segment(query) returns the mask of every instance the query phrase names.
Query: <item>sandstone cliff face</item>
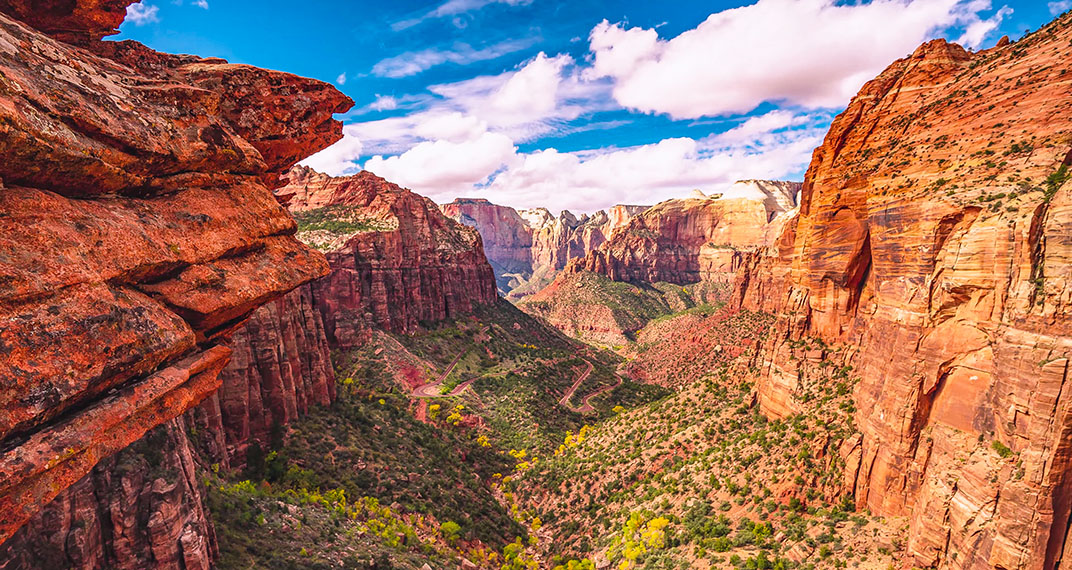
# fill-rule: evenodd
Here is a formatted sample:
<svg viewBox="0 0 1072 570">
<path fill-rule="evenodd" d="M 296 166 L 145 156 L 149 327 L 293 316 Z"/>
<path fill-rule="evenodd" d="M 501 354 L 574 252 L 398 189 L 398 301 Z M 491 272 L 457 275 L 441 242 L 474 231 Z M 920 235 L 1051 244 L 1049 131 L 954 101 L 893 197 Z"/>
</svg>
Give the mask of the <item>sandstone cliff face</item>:
<svg viewBox="0 0 1072 570">
<path fill-rule="evenodd" d="M 429 323 L 470 313 L 477 306 L 495 303 L 497 296 L 493 271 L 485 256 L 482 242 L 478 232 L 446 217 L 433 202 L 365 171 L 351 177 L 333 178 L 301 167 L 290 172 L 287 185 L 279 190 L 294 211 L 308 213 L 310 219 L 320 220 L 324 216 L 343 224 L 325 225 L 316 221 L 298 236 L 325 248 L 332 273 L 312 285 L 315 303 L 320 310 L 329 342 L 342 349 L 360 345 L 373 327 L 396 333 L 414 332 L 422 322 Z"/>
<path fill-rule="evenodd" d="M 345 110 L 352 102 L 326 84 L 216 60 L 161 54 L 133 42 L 98 42 L 122 20 L 116 16 L 130 1 L 25 2 L 0 2 L 0 252 L 0 379 L 0 437 L 4 445 L 0 478 L 0 539 L 6 538 L 42 506 L 108 456 L 202 400 L 219 386 L 218 374 L 232 353 L 222 339 L 258 306 L 326 272 L 325 260 L 293 238 L 294 223 L 270 193 L 283 169 L 341 137 L 341 128 L 331 113 Z"/>
<path fill-rule="evenodd" d="M 493 204 L 483 199 L 456 199 L 453 203 L 441 205 L 441 210 L 446 216 L 463 224 L 477 229 L 483 241 L 485 253 L 494 270 L 500 291 L 509 291 L 519 282 L 529 278 L 532 273 L 531 249 L 533 245 L 533 238 L 531 230 L 524 220 L 515 209 Z"/>
<path fill-rule="evenodd" d="M 860 381 L 855 394 L 860 441 L 842 450 L 850 466 L 846 485 L 859 505 L 876 513 L 910 517 L 908 552 L 913 564 L 957 568 L 1054 568 L 1068 559 L 1069 510 L 1072 505 L 1072 403 L 1067 390 L 1072 343 L 1072 263 L 1072 185 L 1065 183 L 1072 158 L 1072 85 L 1069 66 L 1072 20 L 1067 16 L 1018 42 L 976 54 L 940 40 L 926 44 L 870 82 L 834 122 L 825 142 L 815 153 L 803 188 L 799 217 L 787 227 L 773 256 L 753 255 L 737 286 L 744 305 L 779 313 L 779 337 L 767 347 L 764 375 L 759 380 L 760 404 L 769 416 L 784 416 L 799 410 L 800 379 L 788 357 L 788 343 L 810 335 L 847 346 Z"/>
<path fill-rule="evenodd" d="M 484 242 L 486 255 L 494 268 L 500 292 L 515 301 L 543 288 L 573 258 L 582 257 L 598 247 L 627 224 L 630 219 L 647 209 L 647 206 L 617 205 L 608 210 L 578 217 L 566 210 L 556 217 L 544 208 L 519 210 L 494 204 L 484 199 L 460 199 L 440 207 L 443 213 L 453 219 L 478 230 Z"/>
<path fill-rule="evenodd" d="M 255 442 L 266 449 L 274 432 L 304 415 L 312 405 L 329 406 L 335 399 L 335 379 L 330 350 L 320 311 L 313 303 L 312 285 L 304 285 L 285 296 L 258 309 L 244 326 L 234 333 L 229 344 L 233 351 L 231 360 L 220 374 L 221 388 L 188 414 L 198 427 L 203 451 L 209 459 L 224 468 L 240 468 L 244 466 L 247 446 Z"/>
<path fill-rule="evenodd" d="M 728 195 L 708 197 L 697 191 L 692 197 L 662 202 L 633 219 L 607 242 L 584 257 L 570 263 L 568 272 L 586 271 L 599 273 L 617 281 L 644 282 L 696 283 L 702 281 L 732 281 L 736 267 L 740 264 L 740 251 L 768 247 L 777 235 L 777 230 L 794 211 L 796 193 L 799 183 L 743 181 L 734 185 Z"/>
<path fill-rule="evenodd" d="M 92 569 L 138 570 L 146 568 L 180 568 L 188 570 L 211 568 L 216 551 L 215 533 L 203 506 L 201 487 L 184 420 L 176 418 L 148 432 L 143 438 L 116 454 L 103 460 L 86 476 L 64 491 L 0 547 L 0 568 L 6 570 L 55 568 L 87 570 Z"/>
</svg>

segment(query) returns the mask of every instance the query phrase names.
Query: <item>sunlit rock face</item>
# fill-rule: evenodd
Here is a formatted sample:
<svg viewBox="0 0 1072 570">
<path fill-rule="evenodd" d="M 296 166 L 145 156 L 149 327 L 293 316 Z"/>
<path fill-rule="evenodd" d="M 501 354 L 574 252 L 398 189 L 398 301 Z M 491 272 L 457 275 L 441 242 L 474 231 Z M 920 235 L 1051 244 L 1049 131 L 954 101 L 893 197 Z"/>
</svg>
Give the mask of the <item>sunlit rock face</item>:
<svg viewBox="0 0 1072 570">
<path fill-rule="evenodd" d="M 482 237 L 486 254 L 495 271 L 499 291 L 510 300 L 521 299 L 548 284 L 571 259 L 582 257 L 601 245 L 622 228 L 636 215 L 646 210 L 647 206 L 616 205 L 609 209 L 578 217 L 569 211 L 562 211 L 557 217 L 545 208 L 516 210 L 509 207 L 496 205 L 484 199 L 459 199 L 441 206 L 443 213 L 453 219 L 478 230 Z"/>
<path fill-rule="evenodd" d="M 0 437 L 4 445 L 0 483 L 0 540 L 7 537 L 51 499 L 86 474 L 100 461 L 201 401 L 220 386 L 219 374 L 232 354 L 224 338 L 261 305 L 327 272 L 325 258 L 293 238 L 295 223 L 272 195 L 280 174 L 298 160 L 339 140 L 342 126 L 331 117 L 353 104 L 328 84 L 218 60 L 161 54 L 134 42 L 101 42 L 120 22 L 128 1 L 0 1 L 0 203 L 0 379 Z"/>
<path fill-rule="evenodd" d="M 834 123 L 823 145 L 815 151 L 803 188 L 799 214 L 786 228 L 771 255 L 752 255 L 738 279 L 738 295 L 744 306 L 780 314 L 758 383 L 760 405 L 768 416 L 783 417 L 800 411 L 801 381 L 787 345 L 809 335 L 849 347 L 852 375 L 860 378 L 855 394 L 860 442 L 842 450 L 849 467 L 845 491 L 855 494 L 857 505 L 880 515 L 904 515 L 910 520 L 908 550 L 917 564 L 956 568 L 1054 568 L 1066 555 L 1072 489 L 1069 442 L 1072 438 L 1068 365 L 1072 350 L 1072 188 L 1063 173 L 1072 161 L 1072 90 L 1067 62 L 1072 52 L 1072 20 L 1066 16 L 1020 41 L 975 54 L 941 40 L 929 42 L 867 84 Z"/>
<path fill-rule="evenodd" d="M 343 225 L 300 232 L 298 236 L 324 250 L 331 267 L 330 274 L 313 284 L 313 296 L 322 315 L 329 342 L 343 349 L 360 345 L 372 328 L 399 333 L 415 332 L 421 325 L 469 314 L 476 308 L 497 301 L 494 273 L 485 255 L 480 233 L 443 215 L 434 202 L 365 171 L 353 176 L 336 178 L 298 167 L 289 174 L 287 186 L 277 190 L 300 219 L 303 212 L 346 220 Z"/>
<path fill-rule="evenodd" d="M 615 233 L 606 243 L 570 264 L 569 271 L 585 271 L 603 274 L 616 281 L 687 284 L 703 281 L 731 281 L 740 261 L 741 253 L 763 249 L 771 245 L 786 221 L 795 213 L 799 183 L 751 180 L 735 183 L 725 193 L 709 196 L 695 190 L 688 198 L 664 201 L 636 216 Z"/>
</svg>

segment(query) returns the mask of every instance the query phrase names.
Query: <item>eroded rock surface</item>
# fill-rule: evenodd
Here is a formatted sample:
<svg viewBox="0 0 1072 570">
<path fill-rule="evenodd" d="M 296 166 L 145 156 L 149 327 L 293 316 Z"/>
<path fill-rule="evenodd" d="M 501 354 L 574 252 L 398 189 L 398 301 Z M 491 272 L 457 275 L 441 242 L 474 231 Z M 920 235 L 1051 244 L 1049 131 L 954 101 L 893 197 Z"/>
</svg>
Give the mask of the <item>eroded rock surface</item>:
<svg viewBox="0 0 1072 570">
<path fill-rule="evenodd" d="M 46 503 L 103 459 L 204 399 L 220 385 L 218 375 L 231 354 L 223 339 L 257 307 L 328 271 L 324 257 L 293 239 L 294 222 L 271 194 L 281 171 L 341 137 L 341 125 L 331 117 L 352 103 L 327 84 L 218 60 L 160 54 L 134 42 L 99 42 L 117 26 L 128 1 L 20 2 L 0 2 L 0 210 L 0 441 L 0 539 L 6 538 Z"/>
<path fill-rule="evenodd" d="M 299 218 L 310 222 L 298 237 L 325 250 L 332 272 L 312 285 L 314 300 L 322 315 L 329 342 L 336 347 L 353 348 L 366 340 L 371 327 L 400 334 L 416 331 L 419 326 L 471 313 L 475 306 L 495 303 L 497 296 L 493 271 L 485 256 L 480 233 L 443 215 L 432 201 L 365 171 L 350 177 L 335 178 L 298 167 L 289 173 L 288 184 L 277 191 Z"/>
<path fill-rule="evenodd" d="M 579 259 L 570 263 L 567 272 L 586 271 L 603 274 L 616 281 L 687 283 L 732 280 L 739 251 L 760 249 L 769 246 L 778 235 L 778 231 L 795 210 L 798 184 L 789 182 L 744 181 L 736 183 L 725 195 L 707 196 L 698 191 L 688 198 L 664 201 L 632 219 L 606 243 Z"/>
<path fill-rule="evenodd" d="M 1066 558 L 1069 511 L 1072 504 L 1072 417 L 1067 387 L 1072 349 L 1072 286 L 1072 185 L 1065 183 L 1072 156 L 1072 72 L 1069 65 L 1072 19 L 1066 16 L 1020 41 L 975 54 L 940 40 L 928 43 L 869 82 L 833 124 L 824 144 L 815 152 L 803 186 L 799 217 L 787 227 L 773 256 L 754 256 L 738 283 L 743 305 L 780 314 L 758 384 L 761 408 L 770 416 L 784 417 L 800 410 L 798 377 L 786 346 L 807 336 L 850 347 L 853 375 L 860 378 L 855 394 L 860 442 L 843 450 L 850 466 L 845 489 L 873 513 L 909 517 L 908 555 L 915 565 L 954 568 L 1054 568 Z"/>
<path fill-rule="evenodd" d="M 495 271 L 500 292 L 512 300 L 523 298 L 545 287 L 571 259 L 582 257 L 598 247 L 627 224 L 629 220 L 649 207 L 621 205 L 578 217 L 568 211 L 563 211 L 557 217 L 545 208 L 519 210 L 494 204 L 484 199 L 459 199 L 441 206 L 443 213 L 453 219 L 478 230 L 484 242 L 485 252 Z"/>
</svg>

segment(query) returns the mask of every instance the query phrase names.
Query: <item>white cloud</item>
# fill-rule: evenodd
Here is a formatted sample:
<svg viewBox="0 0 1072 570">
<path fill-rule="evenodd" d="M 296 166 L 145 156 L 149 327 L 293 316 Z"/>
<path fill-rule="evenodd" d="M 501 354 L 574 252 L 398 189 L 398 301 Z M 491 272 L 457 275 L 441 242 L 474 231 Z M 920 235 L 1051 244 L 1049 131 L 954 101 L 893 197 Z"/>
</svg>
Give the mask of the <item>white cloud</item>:
<svg viewBox="0 0 1072 570">
<path fill-rule="evenodd" d="M 196 6 L 201 8 L 207 10 L 209 9 L 209 5 L 207 0 L 194 0 L 193 4 Z"/>
<path fill-rule="evenodd" d="M 981 20 L 979 13 L 990 9 L 990 0 L 874 0 L 869 3 L 840 3 L 833 0 L 759 0 L 755 4 L 711 14 L 702 24 L 671 39 L 660 39 L 655 29 L 627 28 L 620 24 L 600 23 L 590 33 L 590 47 L 595 56 L 588 77 L 608 77 L 614 81 L 614 97 L 622 106 L 644 112 L 666 114 L 676 119 L 746 113 L 766 101 L 820 108 L 843 107 L 862 85 L 894 60 L 907 54 L 937 31 L 956 26 L 966 29 L 962 40 L 977 48 L 1008 12 L 1005 7 L 988 20 Z"/>
<path fill-rule="evenodd" d="M 158 14 L 159 7 L 140 2 L 138 3 L 129 5 L 126 9 L 126 20 L 138 26 L 159 21 Z"/>
<path fill-rule="evenodd" d="M 356 133 L 352 125 L 348 125 L 343 128 L 344 138 L 330 147 L 317 153 L 301 162 L 302 165 L 333 176 L 337 176 L 355 173 L 360 170 L 354 162 L 362 156 L 363 146 L 361 139 Z"/>
<path fill-rule="evenodd" d="M 341 86 L 346 84 L 347 78 L 347 74 L 344 72 L 337 76 L 335 83 Z"/>
<path fill-rule="evenodd" d="M 428 196 L 436 196 L 463 193 L 474 185 L 484 182 L 505 164 L 513 159 L 516 149 L 512 140 L 502 134 L 486 132 L 470 139 L 456 141 L 442 140 L 421 142 L 401 155 L 387 158 L 377 156 L 370 159 L 364 165 L 365 169 L 396 183 Z"/>
<path fill-rule="evenodd" d="M 696 187 L 709 194 L 719 192 L 739 179 L 752 178 L 782 179 L 797 175 L 806 165 L 825 132 L 826 123 L 800 116 L 785 117 L 780 110 L 776 115 L 753 119 L 741 126 L 741 130 L 696 140 L 685 138 L 666 139 L 654 144 L 590 153 L 564 153 L 549 149 L 523 155 L 485 187 L 476 189 L 468 194 L 519 207 L 545 206 L 553 210 L 593 211 L 618 203 L 651 204 L 665 199 L 685 196 Z M 773 127 L 768 130 L 758 128 L 762 123 Z M 742 136 L 745 131 L 751 132 L 753 137 Z M 448 201 L 448 196 L 436 197 Z"/>
<path fill-rule="evenodd" d="M 460 196 L 482 197 L 518 207 L 548 207 L 554 210 L 594 211 L 618 203 L 650 203 L 687 194 L 693 187 L 714 194 L 741 178 L 783 178 L 802 172 L 814 148 L 820 143 L 830 115 L 813 117 L 780 110 L 749 119 L 731 131 L 697 140 L 679 137 L 636 147 L 569 153 L 551 149 L 519 154 L 512 140 L 503 134 L 483 130 L 486 124 L 461 113 L 429 117 L 422 125 L 423 135 L 436 138 L 420 142 L 396 157 L 377 156 L 366 161 L 364 168 L 442 203 Z M 358 167 L 350 161 L 346 172 L 354 172 Z"/>
<path fill-rule="evenodd" d="M 1063 13 L 1067 11 L 1072 8 L 1072 0 L 1061 0 L 1057 1 L 1053 1 L 1048 3 L 1048 8 L 1051 14 L 1055 16 Z"/>
<path fill-rule="evenodd" d="M 448 0 L 436 8 L 418 17 L 395 22 L 391 27 L 396 31 L 404 30 L 419 24 L 427 20 L 458 15 L 479 10 L 493 4 L 504 4 L 510 6 L 529 5 L 533 0 Z M 465 28 L 464 21 L 454 20 L 454 26 L 461 28 Z"/>
<path fill-rule="evenodd" d="M 970 23 L 965 29 L 964 33 L 956 42 L 972 48 L 976 48 L 980 47 L 987 37 L 997 29 L 1003 19 L 1013 13 L 1013 9 L 1007 6 L 1003 6 L 994 13 L 990 18 L 982 19 L 978 19 Z"/>
<path fill-rule="evenodd" d="M 375 101 L 369 105 L 369 108 L 376 111 L 391 110 L 398 108 L 398 100 L 392 96 L 382 96 L 378 95 Z"/>
<path fill-rule="evenodd" d="M 381 60 L 373 66 L 372 71 L 374 75 L 391 78 L 401 78 L 415 75 L 444 63 L 451 63 L 465 65 L 481 61 L 496 59 L 505 55 L 526 49 L 536 42 L 538 38 L 524 38 L 526 39 L 510 40 L 479 49 L 476 49 L 465 43 L 459 43 L 448 49 L 428 49 L 415 52 L 408 52 Z"/>
</svg>

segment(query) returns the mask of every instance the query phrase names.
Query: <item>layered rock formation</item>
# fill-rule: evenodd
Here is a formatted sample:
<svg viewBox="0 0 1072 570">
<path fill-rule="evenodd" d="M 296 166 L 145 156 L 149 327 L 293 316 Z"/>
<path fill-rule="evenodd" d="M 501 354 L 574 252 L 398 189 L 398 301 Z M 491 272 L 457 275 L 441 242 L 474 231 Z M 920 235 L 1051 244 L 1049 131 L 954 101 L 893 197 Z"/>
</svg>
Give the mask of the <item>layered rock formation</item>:
<svg viewBox="0 0 1072 570">
<path fill-rule="evenodd" d="M 582 257 L 601 245 L 647 207 L 622 205 L 578 217 L 568 211 L 563 211 L 557 218 L 544 208 L 520 210 L 493 204 L 485 199 L 469 199 L 462 198 L 441 206 L 444 215 L 478 230 L 483 238 L 486 254 L 494 269 L 500 292 L 515 301 L 543 288 L 571 259 Z"/>
<path fill-rule="evenodd" d="M 697 190 L 690 198 L 664 201 L 634 218 L 605 244 L 569 264 L 568 272 L 588 271 L 603 274 L 617 281 L 644 282 L 696 283 L 702 281 L 731 281 L 737 267 L 741 262 L 740 252 L 767 247 L 773 242 L 779 230 L 794 211 L 799 184 L 787 182 L 741 181 L 732 186 L 725 195 L 707 197 Z"/>
<path fill-rule="evenodd" d="M 1066 184 L 1072 159 L 1072 89 L 1067 62 L 1072 50 L 1072 18 L 1066 16 L 1020 41 L 975 54 L 941 40 L 927 43 L 871 81 L 834 122 L 824 144 L 816 150 L 803 187 L 799 217 L 787 227 L 773 255 L 751 257 L 737 287 L 744 306 L 778 313 L 777 337 L 766 349 L 764 371 L 758 382 L 761 408 L 771 417 L 799 412 L 802 380 L 789 356 L 791 343 L 811 335 L 842 346 L 860 381 L 855 393 L 859 439 L 841 451 L 847 460 L 846 490 L 873 513 L 909 517 L 908 554 L 913 565 L 953 568 L 1056 568 L 1069 559 L 1068 529 L 1072 494 L 1072 399 L 1067 388 L 1072 347 L 1072 184 Z"/>
<path fill-rule="evenodd" d="M 442 212 L 447 216 L 463 224 L 477 229 L 482 238 L 486 255 L 494 270 L 499 290 L 505 293 L 530 277 L 532 273 L 532 254 L 533 238 L 531 228 L 526 220 L 513 208 L 496 205 L 484 199 L 456 199 L 454 202 L 440 206 Z"/>
<path fill-rule="evenodd" d="M 341 125 L 331 117 L 352 103 L 327 84 L 226 62 L 157 53 L 135 42 L 100 42 L 117 24 L 128 1 L 22 2 L 0 1 L 0 206 L 0 377 L 11 380 L 0 387 L 0 435 L 4 450 L 0 462 L 0 539 L 6 538 L 53 497 L 88 473 L 93 465 L 204 399 L 220 385 L 218 375 L 232 353 L 222 340 L 258 306 L 328 271 L 323 257 L 293 239 L 294 223 L 270 192 L 282 170 L 341 137 Z"/>
<path fill-rule="evenodd" d="M 480 234 L 444 216 L 433 202 L 365 171 L 351 177 L 335 178 L 297 167 L 288 175 L 288 184 L 278 191 L 302 220 L 308 220 L 298 237 L 325 249 L 332 273 L 313 284 L 313 294 L 329 340 L 336 347 L 351 348 L 366 340 L 371 327 L 397 333 L 414 332 L 419 326 L 471 313 L 476 306 L 494 303 L 498 299 L 493 271 L 485 256 Z"/>
<path fill-rule="evenodd" d="M 176 418 L 148 432 L 141 440 L 99 463 L 90 473 L 62 493 L 0 547 L 0 567 L 6 570 L 51 568 L 60 569 L 95 569 L 138 570 L 146 568 L 180 568 L 188 570 L 211 568 L 217 550 L 215 534 L 203 505 L 201 486 L 184 419 Z"/>
<path fill-rule="evenodd" d="M 245 325 L 233 335 L 229 344 L 233 352 L 230 362 L 220 373 L 221 388 L 188 414 L 200 432 L 201 449 L 209 459 L 224 468 L 240 468 L 245 464 L 246 448 L 254 442 L 267 449 L 273 436 L 280 437 L 282 427 L 301 417 L 314 405 L 329 406 L 335 397 L 335 379 L 330 350 L 320 311 L 314 304 L 311 284 L 303 286 L 257 310 Z"/>
</svg>

